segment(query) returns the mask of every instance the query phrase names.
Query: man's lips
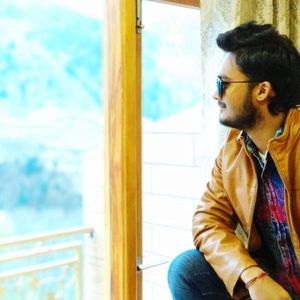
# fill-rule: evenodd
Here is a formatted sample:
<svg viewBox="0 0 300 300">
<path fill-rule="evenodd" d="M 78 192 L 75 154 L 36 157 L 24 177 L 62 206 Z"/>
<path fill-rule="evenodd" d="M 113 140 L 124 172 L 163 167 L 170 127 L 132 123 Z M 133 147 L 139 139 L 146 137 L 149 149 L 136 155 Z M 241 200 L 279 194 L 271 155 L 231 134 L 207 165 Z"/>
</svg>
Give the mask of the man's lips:
<svg viewBox="0 0 300 300">
<path fill-rule="evenodd" d="M 226 108 L 226 107 L 225 103 L 218 101 L 218 106 L 221 108 Z"/>
</svg>

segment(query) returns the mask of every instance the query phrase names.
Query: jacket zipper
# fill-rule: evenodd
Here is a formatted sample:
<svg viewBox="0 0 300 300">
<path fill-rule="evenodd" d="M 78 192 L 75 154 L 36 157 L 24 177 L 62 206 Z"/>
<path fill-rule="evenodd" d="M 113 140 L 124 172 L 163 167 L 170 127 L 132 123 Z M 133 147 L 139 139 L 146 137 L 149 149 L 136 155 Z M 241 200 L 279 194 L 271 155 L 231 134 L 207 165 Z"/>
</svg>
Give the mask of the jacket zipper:
<svg viewBox="0 0 300 300">
<path fill-rule="evenodd" d="M 257 199 L 258 184 L 257 177 L 255 177 L 255 191 L 253 194 L 252 199 L 250 199 L 250 212 L 248 221 L 249 227 L 248 229 L 249 231 L 246 242 L 247 249 L 248 248 L 252 230 L 253 220 L 254 213 Z M 240 142 L 242 145 L 243 150 L 245 151 L 248 158 L 250 159 L 252 168 L 255 172 L 254 173 L 256 174 L 256 169 L 252 158 L 249 153 L 245 144 L 245 141 L 243 136 L 240 137 L 241 141 Z"/>
</svg>

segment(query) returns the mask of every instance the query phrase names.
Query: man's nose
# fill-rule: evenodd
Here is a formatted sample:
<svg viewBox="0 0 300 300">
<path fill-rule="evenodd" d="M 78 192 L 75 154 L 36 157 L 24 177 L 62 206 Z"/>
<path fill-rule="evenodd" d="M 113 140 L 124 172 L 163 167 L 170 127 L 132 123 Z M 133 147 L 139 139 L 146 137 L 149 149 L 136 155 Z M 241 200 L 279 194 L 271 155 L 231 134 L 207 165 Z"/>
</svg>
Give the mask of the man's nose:
<svg viewBox="0 0 300 300">
<path fill-rule="evenodd" d="M 218 93 L 217 89 L 215 89 L 213 95 L 212 93 L 212 98 L 216 100 L 221 100 Z"/>
</svg>

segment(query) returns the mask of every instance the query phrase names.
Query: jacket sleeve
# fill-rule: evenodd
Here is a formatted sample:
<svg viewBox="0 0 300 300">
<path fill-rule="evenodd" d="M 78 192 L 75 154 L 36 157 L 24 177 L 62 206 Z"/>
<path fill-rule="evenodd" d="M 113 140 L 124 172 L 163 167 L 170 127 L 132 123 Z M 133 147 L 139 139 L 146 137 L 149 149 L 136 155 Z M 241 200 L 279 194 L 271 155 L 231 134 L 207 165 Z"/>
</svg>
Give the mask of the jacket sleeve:
<svg viewBox="0 0 300 300">
<path fill-rule="evenodd" d="M 198 202 L 196 208 L 193 218 L 193 236 L 195 245 L 204 255 L 208 262 L 213 268 L 224 283 L 231 296 L 233 295 L 234 288 L 242 271 L 249 266 L 257 264 L 250 256 L 241 240 L 236 236 L 235 232 L 238 222 L 237 217 L 230 201 L 227 196 L 223 186 L 222 175 L 222 148 L 215 162 L 215 165 L 212 171 L 212 176 L 202 197 Z"/>
</svg>

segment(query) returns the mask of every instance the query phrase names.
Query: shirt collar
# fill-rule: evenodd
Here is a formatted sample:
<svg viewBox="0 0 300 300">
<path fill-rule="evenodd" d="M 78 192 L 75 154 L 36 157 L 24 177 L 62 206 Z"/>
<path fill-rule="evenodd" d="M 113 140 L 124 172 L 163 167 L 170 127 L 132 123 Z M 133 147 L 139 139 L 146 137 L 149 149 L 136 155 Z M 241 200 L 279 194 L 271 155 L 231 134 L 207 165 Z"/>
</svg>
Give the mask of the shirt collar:
<svg viewBox="0 0 300 300">
<path fill-rule="evenodd" d="M 242 137 L 244 138 L 247 149 L 249 152 L 250 153 L 255 156 L 258 160 L 261 160 L 257 146 L 255 144 L 245 131 L 241 131 L 239 138 Z M 281 125 L 275 133 L 274 137 L 279 137 L 282 133 L 284 130 L 285 120 L 284 120 Z"/>
</svg>

